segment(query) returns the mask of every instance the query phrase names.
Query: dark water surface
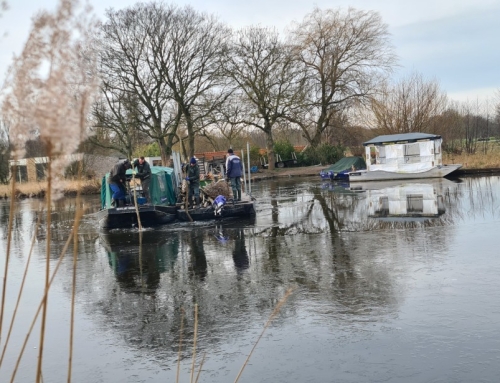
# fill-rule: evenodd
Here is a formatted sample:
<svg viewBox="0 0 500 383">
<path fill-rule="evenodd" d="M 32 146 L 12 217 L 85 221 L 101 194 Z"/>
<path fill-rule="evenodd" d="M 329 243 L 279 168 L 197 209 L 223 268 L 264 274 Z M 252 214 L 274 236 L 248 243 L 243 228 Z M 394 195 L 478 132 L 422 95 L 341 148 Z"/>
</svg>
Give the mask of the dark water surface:
<svg viewBox="0 0 500 383">
<path fill-rule="evenodd" d="M 500 176 L 447 181 L 351 185 L 351 190 L 313 178 L 259 182 L 252 186 L 258 204 L 256 219 L 171 225 L 145 231 L 140 239 L 136 229 L 98 233 L 92 214 L 99 206 L 98 197 L 85 198 L 86 215 L 79 231 L 73 382 L 175 382 L 178 350 L 181 334 L 183 343 L 180 382 L 190 382 L 194 326 L 194 306 L 198 304 L 197 368 L 205 355 L 199 382 L 233 382 L 273 311 L 288 289 L 294 290 L 263 335 L 241 377 L 240 382 L 497 382 L 500 362 Z M 72 269 L 72 246 L 56 277 L 50 296 L 43 370 L 44 383 L 67 381 Z M 42 217 L 42 226 L 36 235 L 27 280 L 6 355 L 0 368 L 0 382 L 9 382 L 17 357 L 43 293 L 47 244 L 46 217 Z M 35 222 L 44 202 L 26 199 L 16 204 L 1 345 L 3 349 L 34 233 Z M 57 212 L 52 214 L 51 269 L 55 267 L 73 224 L 75 200 L 68 198 L 58 203 Z M 34 382 L 40 330 L 38 322 L 24 354 L 15 382 Z M 0 270 L 3 277 L 7 244 L 8 201 L 0 201 Z"/>
</svg>

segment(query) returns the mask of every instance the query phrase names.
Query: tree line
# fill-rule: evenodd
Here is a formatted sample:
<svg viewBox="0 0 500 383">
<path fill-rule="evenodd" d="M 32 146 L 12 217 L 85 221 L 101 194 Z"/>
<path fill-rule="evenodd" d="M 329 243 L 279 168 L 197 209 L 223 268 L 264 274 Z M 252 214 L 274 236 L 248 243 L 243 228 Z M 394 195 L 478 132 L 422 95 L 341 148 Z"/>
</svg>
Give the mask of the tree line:
<svg viewBox="0 0 500 383">
<path fill-rule="evenodd" d="M 198 11 L 191 7 L 152 1 L 117 10 L 110 8 L 92 38 L 91 48 L 97 57 L 95 74 L 99 79 L 99 93 L 92 106 L 88 124 L 93 134 L 83 145 L 82 150 L 98 147 L 105 151 L 119 152 L 130 159 L 139 146 L 145 151 L 148 143 L 158 149 L 164 164 L 168 164 L 173 147 L 179 147 L 186 157 L 209 146 L 213 150 L 241 144 L 246 139 L 266 148 L 270 169 L 275 164 L 275 142 L 294 138 L 314 149 L 326 142 L 335 145 L 355 146 L 374 135 L 417 131 L 442 134 L 451 150 L 466 150 L 471 153 L 477 150 L 478 139 L 500 135 L 500 102 L 491 116 L 485 114 L 479 105 L 462 105 L 450 103 L 436 80 L 425 80 L 418 72 L 394 83 L 391 78 L 398 64 L 387 27 L 377 12 L 354 9 L 325 9 L 315 8 L 300 21 L 292 23 L 283 35 L 271 28 L 252 26 L 234 30 L 212 15 Z M 4 121 L 0 138 L 0 156 L 5 156 L 8 146 L 8 121 Z"/>
</svg>

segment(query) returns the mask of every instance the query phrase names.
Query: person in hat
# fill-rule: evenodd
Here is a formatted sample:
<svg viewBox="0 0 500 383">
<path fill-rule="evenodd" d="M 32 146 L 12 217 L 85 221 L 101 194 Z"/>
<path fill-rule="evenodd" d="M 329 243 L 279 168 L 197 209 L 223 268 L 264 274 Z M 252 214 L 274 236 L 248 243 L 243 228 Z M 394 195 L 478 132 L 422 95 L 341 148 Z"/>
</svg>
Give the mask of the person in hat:
<svg viewBox="0 0 500 383">
<path fill-rule="evenodd" d="M 111 170 L 109 175 L 108 182 L 113 193 L 112 198 L 111 206 L 116 207 L 125 206 L 126 190 L 126 171 L 132 167 L 128 159 L 122 159 L 115 164 Z"/>
<path fill-rule="evenodd" d="M 200 202 L 199 191 L 200 174 L 200 170 L 195 157 L 191 157 L 190 164 L 187 170 L 187 175 L 185 179 L 189 184 L 189 190 L 188 199 L 189 207 L 193 206 L 192 205 L 192 199 L 194 195 L 195 201 L 195 207 L 199 206 Z"/>
<path fill-rule="evenodd" d="M 233 149 L 228 149 L 228 156 L 226 160 L 226 175 L 228 180 L 230 180 L 231 186 L 233 193 L 233 197 L 235 201 L 241 201 L 241 178 L 243 170 L 243 166 L 241 160 L 238 156 L 234 154 Z"/>
<path fill-rule="evenodd" d="M 147 203 L 151 203 L 149 190 L 151 178 L 151 169 L 149 164 L 142 155 L 140 158 L 135 160 L 133 166 L 137 172 L 136 176 L 141 180 L 141 185 L 143 193 Z"/>
</svg>

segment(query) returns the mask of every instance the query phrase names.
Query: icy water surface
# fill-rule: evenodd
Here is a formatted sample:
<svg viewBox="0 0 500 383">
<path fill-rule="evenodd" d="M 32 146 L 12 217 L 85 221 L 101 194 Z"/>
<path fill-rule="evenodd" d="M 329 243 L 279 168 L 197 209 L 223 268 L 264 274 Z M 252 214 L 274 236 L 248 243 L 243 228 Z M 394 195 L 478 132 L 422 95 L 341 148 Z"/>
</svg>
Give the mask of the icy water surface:
<svg viewBox="0 0 500 383">
<path fill-rule="evenodd" d="M 191 380 L 194 331 L 194 307 L 198 306 L 198 326 L 195 379 L 201 362 L 205 358 L 198 382 L 233 382 L 279 301 L 289 289 L 293 291 L 260 339 L 239 382 L 496 382 L 500 360 L 500 176 L 451 180 L 350 185 L 323 183 L 316 178 L 267 181 L 252 185 L 257 202 L 256 219 L 169 225 L 145 231 L 141 238 L 135 229 L 98 233 L 92 214 L 100 206 L 97 197 L 85 198 L 86 215 L 79 231 L 73 382 L 175 382 L 180 338 L 182 345 L 179 382 Z M 50 291 L 43 371 L 44 383 L 67 381 L 72 269 L 72 245 Z M 36 235 L 26 285 L 0 371 L 0 382 L 9 382 L 23 342 L 41 298 L 44 280 L 47 231 L 44 224 Z M 43 203 L 37 200 L 24 200 L 16 204 L 1 343 L 3 349 L 33 238 L 35 224 Z M 54 269 L 71 229 L 76 200 L 64 199 L 51 216 L 50 266 Z M 25 350 L 15 382 L 34 382 L 40 330 L 38 322 Z M 8 201 L 0 201 L 0 272 L 4 274 L 9 208 Z"/>
</svg>

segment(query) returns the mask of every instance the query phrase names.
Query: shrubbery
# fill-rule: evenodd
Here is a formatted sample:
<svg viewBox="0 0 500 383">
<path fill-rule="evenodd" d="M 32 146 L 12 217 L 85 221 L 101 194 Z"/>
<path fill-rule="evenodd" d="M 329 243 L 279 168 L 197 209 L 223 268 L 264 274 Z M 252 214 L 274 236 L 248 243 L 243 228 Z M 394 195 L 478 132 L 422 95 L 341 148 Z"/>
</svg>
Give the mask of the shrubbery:
<svg viewBox="0 0 500 383">
<path fill-rule="evenodd" d="M 308 147 L 302 152 L 297 154 L 299 165 L 304 166 L 308 166 L 321 164 L 325 165 L 334 163 L 345 156 L 345 148 L 341 145 L 331 145 L 327 143 L 324 143 L 315 148 Z"/>
</svg>

